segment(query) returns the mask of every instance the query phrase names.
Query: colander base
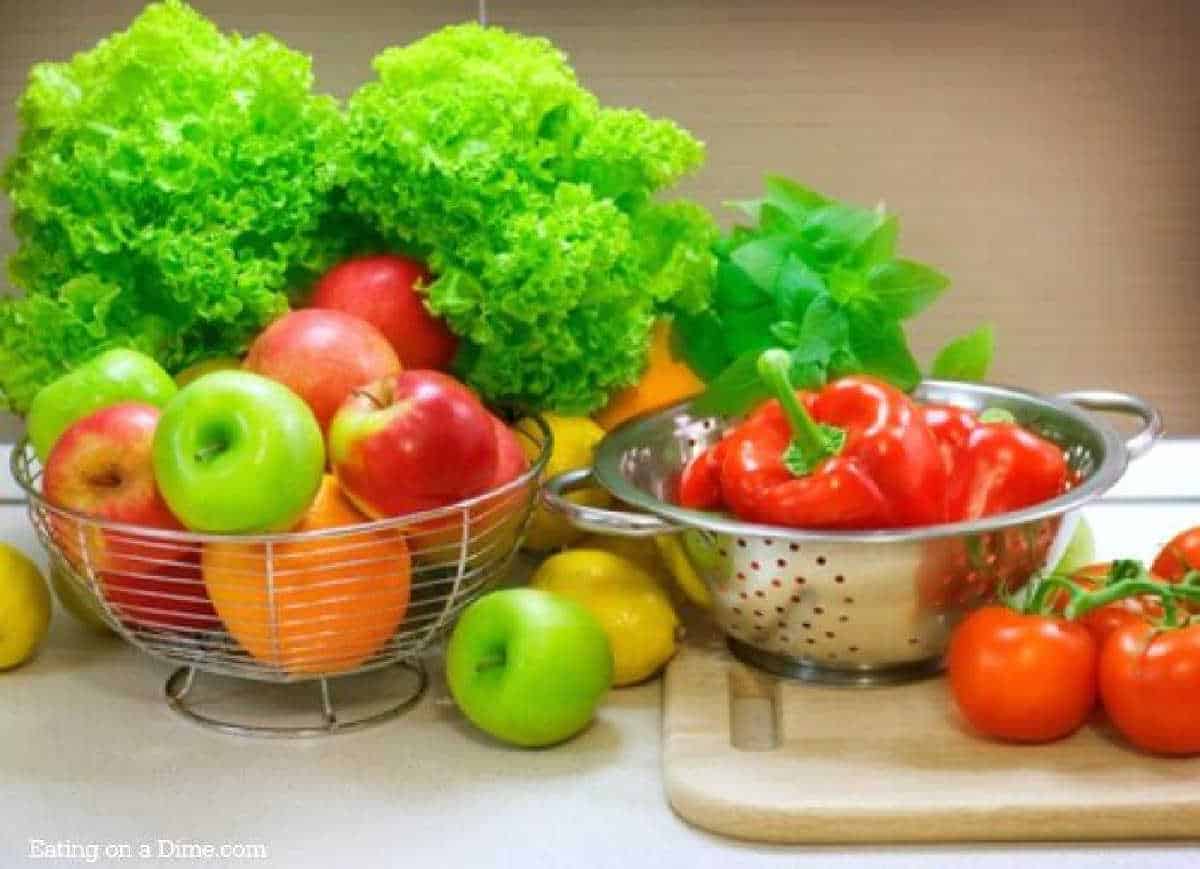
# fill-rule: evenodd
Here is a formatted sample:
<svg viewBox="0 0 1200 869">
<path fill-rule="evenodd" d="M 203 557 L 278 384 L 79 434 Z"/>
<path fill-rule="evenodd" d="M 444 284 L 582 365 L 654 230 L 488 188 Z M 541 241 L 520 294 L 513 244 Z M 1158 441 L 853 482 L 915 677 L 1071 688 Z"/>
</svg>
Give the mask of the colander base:
<svg viewBox="0 0 1200 869">
<path fill-rule="evenodd" d="M 940 655 L 925 660 L 892 666 L 848 669 L 829 667 L 813 661 L 764 651 L 734 638 L 726 637 L 726 644 L 733 656 L 744 663 L 773 675 L 806 682 L 857 687 L 870 687 L 903 684 L 938 676 L 944 668 L 944 658 Z"/>
</svg>

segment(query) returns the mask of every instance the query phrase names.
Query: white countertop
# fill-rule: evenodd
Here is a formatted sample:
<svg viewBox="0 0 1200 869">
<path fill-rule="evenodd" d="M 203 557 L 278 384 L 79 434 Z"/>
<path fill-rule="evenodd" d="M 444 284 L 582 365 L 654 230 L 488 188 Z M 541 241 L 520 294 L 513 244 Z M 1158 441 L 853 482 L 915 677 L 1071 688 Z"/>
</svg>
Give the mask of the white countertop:
<svg viewBox="0 0 1200 869">
<path fill-rule="evenodd" d="M 253 740 L 211 733 L 174 715 L 163 701 L 163 683 L 171 669 L 114 639 L 99 638 L 57 612 L 50 637 L 33 663 L 0 676 L 0 867 L 88 865 L 84 859 L 29 859 L 30 839 L 101 849 L 96 865 L 309 867 L 390 866 L 715 866 L 774 865 L 828 867 L 969 865 L 975 867 L 1182 867 L 1200 862 L 1198 845 L 1112 844 L 1097 845 L 816 848 L 771 847 L 721 839 L 690 827 L 670 812 L 660 779 L 660 683 L 612 692 L 593 728 L 563 747 L 534 752 L 501 747 L 462 724 L 435 669 L 431 690 L 413 711 L 393 722 L 358 733 L 298 742 Z M 1135 466 L 1114 495 L 1129 499 L 1090 507 L 1101 556 L 1150 556 L 1172 532 L 1200 522 L 1200 440 L 1166 442 Z M 104 859 L 104 847 L 148 843 L 153 854 L 159 838 L 212 846 L 263 845 L 267 859 Z M 0 538 L 44 559 L 21 506 L 0 506 Z"/>
</svg>

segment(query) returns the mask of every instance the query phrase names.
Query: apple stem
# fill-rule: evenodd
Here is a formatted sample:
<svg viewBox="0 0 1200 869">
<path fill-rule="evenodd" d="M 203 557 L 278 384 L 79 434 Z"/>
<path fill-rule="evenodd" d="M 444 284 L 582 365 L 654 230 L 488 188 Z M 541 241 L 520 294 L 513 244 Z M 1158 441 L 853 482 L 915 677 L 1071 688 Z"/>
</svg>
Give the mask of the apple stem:
<svg viewBox="0 0 1200 869">
<path fill-rule="evenodd" d="M 376 409 L 383 409 L 385 406 L 383 402 L 376 396 L 372 393 L 365 390 L 357 389 L 353 391 L 353 395 L 357 397 L 365 398 L 373 404 Z"/>
<path fill-rule="evenodd" d="M 198 449 L 195 457 L 198 462 L 204 462 L 215 455 L 221 452 L 225 449 L 225 445 L 213 443 L 205 446 Z"/>
<path fill-rule="evenodd" d="M 506 660 L 504 655 L 494 655 L 483 658 L 476 665 L 476 672 L 482 672 L 504 666 Z"/>
</svg>

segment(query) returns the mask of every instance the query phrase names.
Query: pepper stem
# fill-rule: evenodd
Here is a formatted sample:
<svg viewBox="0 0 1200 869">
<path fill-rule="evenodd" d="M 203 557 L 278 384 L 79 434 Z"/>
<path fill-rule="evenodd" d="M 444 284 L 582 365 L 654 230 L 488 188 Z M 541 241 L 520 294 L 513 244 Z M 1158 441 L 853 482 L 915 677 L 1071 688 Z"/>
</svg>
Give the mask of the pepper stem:
<svg viewBox="0 0 1200 869">
<path fill-rule="evenodd" d="M 791 434 L 791 443 L 784 456 L 784 462 L 797 477 L 806 474 L 821 461 L 840 452 L 845 440 L 845 433 L 841 429 L 817 424 L 796 395 L 790 380 L 791 358 L 786 351 L 777 348 L 765 351 L 759 356 L 757 364 L 758 374 L 778 401 L 789 423 Z"/>
</svg>

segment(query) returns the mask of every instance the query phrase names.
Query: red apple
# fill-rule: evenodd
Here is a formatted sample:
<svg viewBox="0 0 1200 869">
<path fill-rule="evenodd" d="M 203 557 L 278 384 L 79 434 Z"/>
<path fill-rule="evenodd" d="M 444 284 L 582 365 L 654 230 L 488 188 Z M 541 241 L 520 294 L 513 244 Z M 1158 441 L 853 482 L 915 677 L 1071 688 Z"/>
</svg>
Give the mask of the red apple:
<svg viewBox="0 0 1200 869">
<path fill-rule="evenodd" d="M 450 365 L 457 348 L 457 338 L 443 323 L 426 309 L 419 287 L 429 283 L 430 275 L 421 263 L 397 255 L 379 255 L 350 259 L 335 266 L 319 281 L 310 302 L 312 307 L 336 309 L 371 322 L 390 342 L 406 369 L 445 369 Z"/>
<path fill-rule="evenodd" d="M 517 490 L 486 496 L 467 510 L 471 523 L 468 533 L 468 559 L 473 560 L 485 554 L 493 558 L 501 557 L 500 548 L 514 544 L 521 517 L 522 501 L 530 496 L 522 487 Z M 408 529 L 409 544 L 415 558 L 427 564 L 436 563 L 450 564 L 460 557 L 463 532 L 463 515 L 460 510 L 449 516 L 415 524 Z M 498 489 L 515 480 L 529 465 L 515 433 L 493 415 L 492 420 L 498 451 L 495 473 L 485 492 Z"/>
<path fill-rule="evenodd" d="M 329 430 L 329 450 L 332 467 L 346 495 L 366 514 L 373 517 L 395 516 L 441 507 L 483 493 L 494 480 L 499 451 L 491 416 L 471 391 L 445 373 L 410 369 L 356 389 L 335 415 Z"/>
<path fill-rule="evenodd" d="M 386 338 L 370 323 L 340 311 L 307 309 L 290 313 L 275 321 L 255 339 L 243 363 L 244 368 L 282 383 L 305 400 L 312 410 L 322 431 L 326 432 L 333 415 L 354 389 L 401 370 L 400 361 Z"/>
<path fill-rule="evenodd" d="M 103 520 L 158 529 L 182 530 L 183 526 L 169 510 L 155 483 L 151 456 L 153 437 L 161 410 L 146 403 L 128 402 L 105 407 L 71 424 L 56 442 L 48 457 L 42 481 L 44 495 L 51 504 Z M 77 571 L 85 574 L 89 566 L 99 577 L 105 598 L 123 619 L 134 626 L 212 629 L 220 626 L 199 573 L 199 547 L 134 532 L 103 529 L 58 513 L 52 517 L 53 535 Z"/>
</svg>

